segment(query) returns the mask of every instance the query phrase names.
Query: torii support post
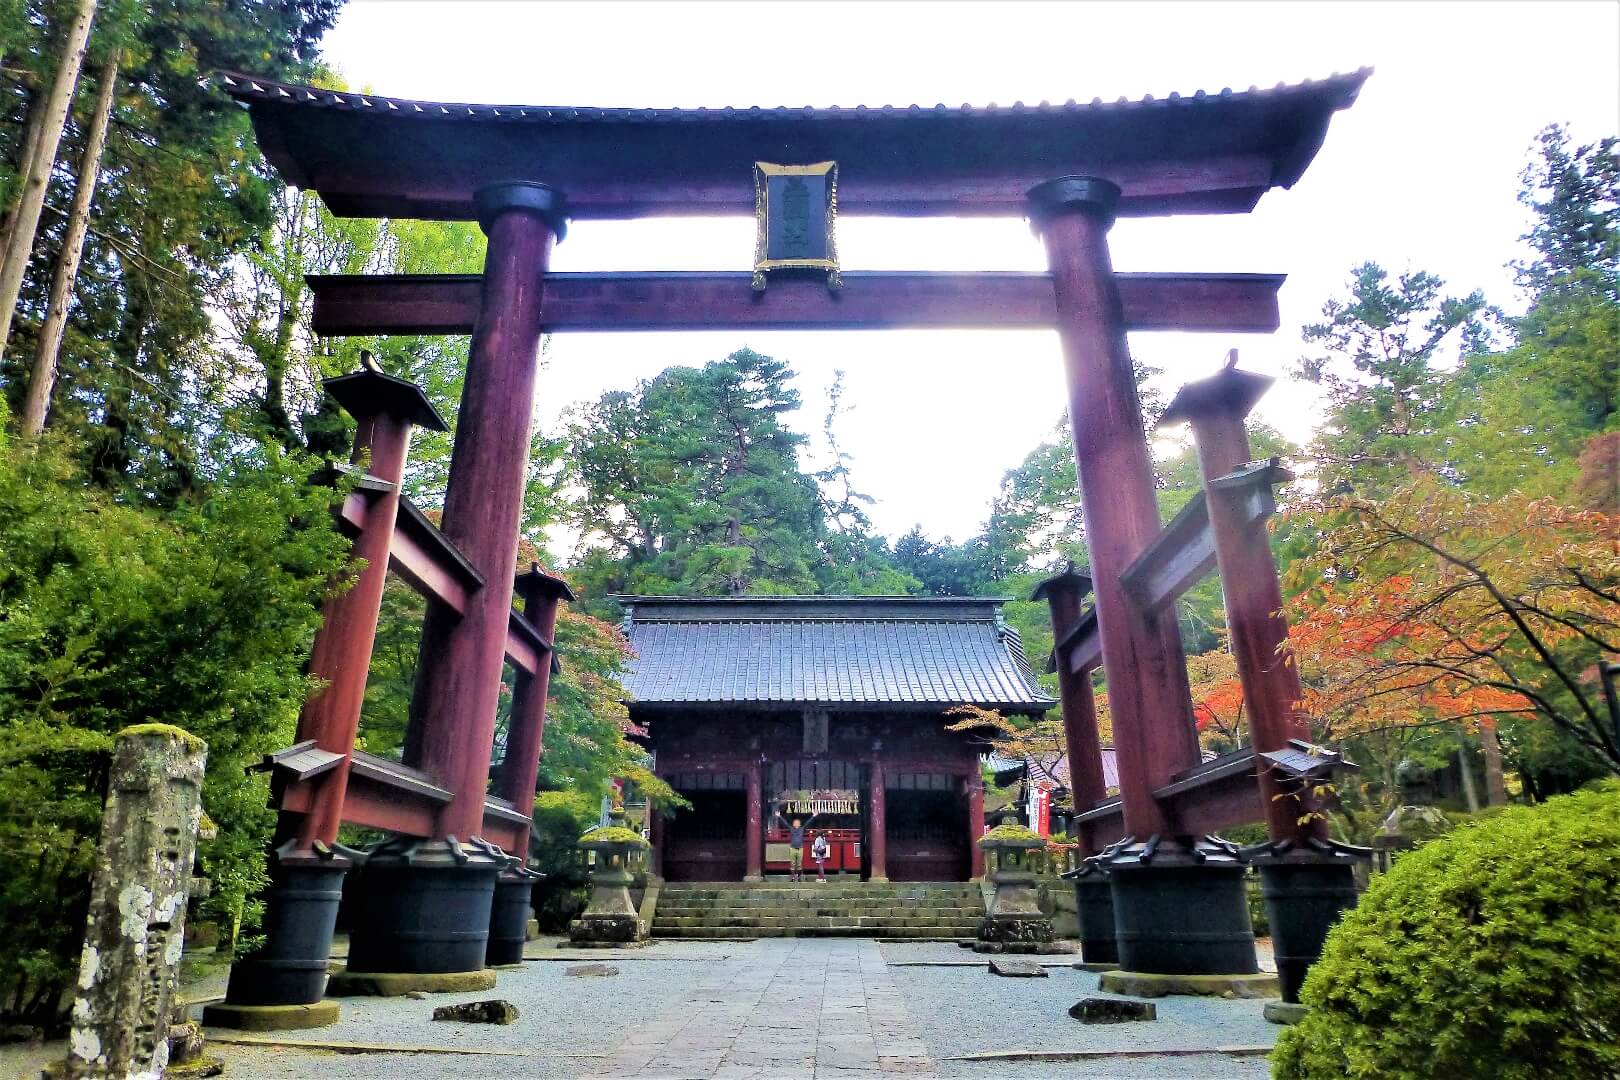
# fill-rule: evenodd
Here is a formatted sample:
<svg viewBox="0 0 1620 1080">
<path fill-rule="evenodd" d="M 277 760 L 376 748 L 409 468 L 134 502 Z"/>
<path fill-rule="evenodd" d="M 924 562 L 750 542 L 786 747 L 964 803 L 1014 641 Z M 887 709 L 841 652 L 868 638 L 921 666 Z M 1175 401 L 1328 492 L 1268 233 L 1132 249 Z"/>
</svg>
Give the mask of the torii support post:
<svg viewBox="0 0 1620 1080">
<path fill-rule="evenodd" d="M 1108 869 L 1115 906 L 1120 963 L 1128 971 L 1165 974 L 1250 974 L 1258 970 L 1242 879 L 1243 867 L 1229 847 L 1187 837 L 1152 792 L 1200 761 L 1185 664 L 1174 604 L 1149 612 L 1124 587 L 1121 575 L 1160 533 L 1150 457 L 1107 237 L 1121 190 L 1112 182 L 1096 177 L 1068 176 L 1031 188 L 1028 199 L 1031 220 L 1043 240 L 1053 281 L 1063 348 L 1104 668 L 1107 675 L 1126 837 L 1098 858 Z"/>
<path fill-rule="evenodd" d="M 1072 799 L 1077 815 L 1101 802 L 1107 796 L 1090 668 L 1075 669 L 1060 655 L 1057 670 Z M 1084 963 L 1111 964 L 1118 962 L 1111 883 L 1105 871 L 1091 863 L 1065 875 L 1074 883 Z M 1092 588 L 1091 577 L 1078 571 L 1071 560 L 1063 572 L 1038 584 L 1030 599 L 1048 602 L 1055 641 L 1063 641 L 1082 620 L 1081 601 Z M 1097 854 L 1094 825 L 1082 821 L 1077 830 L 1083 859 Z"/>
<path fill-rule="evenodd" d="M 335 1002 L 313 1009 L 324 993 L 333 933 L 344 879 L 357 854 L 336 844 L 398 514 L 412 428 L 446 431 L 445 422 L 416 385 L 368 368 L 325 382 L 325 390 L 358 421 L 351 461 L 379 483 L 351 552 L 362 565 L 353 587 L 328 601 L 312 650 L 309 673 L 325 685 L 307 700 L 299 718 L 297 741 L 313 740 L 317 749 L 338 756 L 337 762 L 314 780 L 316 790 L 292 840 L 271 852 L 264 924 L 265 944 L 232 966 L 225 1005 L 211 1008 L 210 1024 L 248 1026 L 273 1012 L 280 1027 L 322 1026 L 338 1019 Z"/>
<path fill-rule="evenodd" d="M 1285 778 L 1276 764 L 1261 755 L 1289 749 L 1290 740 L 1308 740 L 1310 728 L 1298 708 L 1303 692 L 1287 645 L 1288 629 L 1278 575 L 1264 522 L 1243 513 L 1238 498 L 1221 483 L 1251 459 L 1245 418 L 1274 380 L 1237 369 L 1235 349 L 1223 370 L 1211 378 L 1183 386 L 1160 422 L 1189 421 L 1198 453 L 1234 654 L 1237 662 L 1270 843 L 1248 853 L 1259 869 L 1271 927 L 1283 999 L 1292 1003 L 1333 922 L 1355 901 L 1355 851 L 1328 841 L 1325 819 L 1302 797 L 1311 777 Z"/>
<path fill-rule="evenodd" d="M 1077 813 L 1090 808 L 1105 798 L 1106 788 L 1090 671 L 1071 671 L 1069 665 L 1060 663 L 1057 671 L 1072 799 Z M 1091 577 L 1079 571 L 1071 561 L 1063 572 L 1040 583 L 1032 593 L 1031 600 L 1047 600 L 1055 639 L 1062 640 L 1081 621 L 1081 600 L 1092 588 Z M 1088 857 L 1096 853 L 1092 843 L 1090 826 L 1082 825 L 1080 839 L 1083 855 Z"/>
<path fill-rule="evenodd" d="M 562 194 L 542 184 L 513 181 L 477 192 L 478 219 L 488 238 L 479 312 L 472 338 L 440 529 L 490 585 L 471 595 L 463 615 L 431 608 L 424 623 L 405 762 L 424 771 L 454 796 L 439 813 L 431 841 L 385 842 L 369 856 L 349 965 L 353 971 L 439 973 L 472 971 L 483 968 L 496 878 L 513 860 L 481 837 L 491 755 L 511 611 L 511 595 L 505 586 L 514 570 L 529 451 L 545 275 L 552 246 L 565 227 Z"/>
<path fill-rule="evenodd" d="M 529 818 L 533 811 L 554 651 L 541 657 L 542 663 L 534 674 L 519 672 L 514 683 L 505 757 L 495 786 L 497 795 L 514 813 Z M 485 962 L 491 966 L 520 963 L 530 915 L 532 887 L 541 876 L 525 868 L 529 831 L 525 826 L 513 853 L 520 861 L 501 873 L 497 880 L 491 914 L 490 933 Z M 529 570 L 515 578 L 514 589 L 524 603 L 524 615 L 548 643 L 553 645 L 560 603 L 577 599 L 563 578 L 542 571 L 536 563 Z"/>
</svg>

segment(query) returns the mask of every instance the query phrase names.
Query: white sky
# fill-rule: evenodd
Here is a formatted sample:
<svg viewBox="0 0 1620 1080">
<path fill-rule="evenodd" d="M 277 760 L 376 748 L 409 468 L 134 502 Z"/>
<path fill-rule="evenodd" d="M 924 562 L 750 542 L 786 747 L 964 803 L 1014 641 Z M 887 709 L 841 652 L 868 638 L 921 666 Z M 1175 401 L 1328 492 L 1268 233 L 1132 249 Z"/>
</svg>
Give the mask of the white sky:
<svg viewBox="0 0 1620 1080">
<path fill-rule="evenodd" d="M 1620 3 L 888 3 L 498 3 L 353 0 L 326 41 L 326 59 L 355 86 L 388 96 L 491 103 L 610 106 L 972 104 L 1127 98 L 1290 82 L 1376 66 L 1357 104 L 1335 118 L 1322 151 L 1295 190 L 1270 192 L 1251 215 L 1121 220 L 1111 237 L 1117 270 L 1286 272 L 1280 332 L 1270 335 L 1133 334 L 1134 355 L 1165 370 L 1165 390 L 1211 372 L 1234 345 L 1247 368 L 1282 376 L 1301 350 L 1298 332 L 1360 260 L 1439 273 L 1457 294 L 1479 288 L 1508 309 L 1519 305 L 1506 270 L 1528 221 L 1515 196 L 1533 136 L 1546 122 L 1567 121 L 1584 141 L 1620 132 Z M 1047 435 L 1065 406 L 1056 333 L 935 331 L 558 335 L 551 342 L 536 409 L 547 427 L 566 406 L 680 363 L 698 365 L 746 344 L 796 368 L 806 407 L 788 423 L 817 440 L 832 372 L 847 372 L 841 439 L 880 530 L 894 537 L 919 522 L 930 535 L 966 538 L 983 521 L 1001 475 Z M 1021 220 L 843 218 L 839 249 L 846 269 L 1045 269 L 1039 245 Z M 576 223 L 552 260 L 557 271 L 749 268 L 753 222 L 740 218 Z M 1257 414 L 1298 441 L 1307 438 L 1320 413 L 1310 388 L 1280 381 Z"/>
</svg>

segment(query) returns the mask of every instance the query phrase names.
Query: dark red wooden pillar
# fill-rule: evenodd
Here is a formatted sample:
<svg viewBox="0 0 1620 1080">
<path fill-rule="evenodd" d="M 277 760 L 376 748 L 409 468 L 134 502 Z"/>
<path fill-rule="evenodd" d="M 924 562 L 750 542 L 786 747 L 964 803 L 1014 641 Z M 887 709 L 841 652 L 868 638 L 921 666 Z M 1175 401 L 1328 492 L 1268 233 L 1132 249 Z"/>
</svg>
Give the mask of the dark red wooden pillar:
<svg viewBox="0 0 1620 1080">
<path fill-rule="evenodd" d="M 664 850 L 665 822 L 663 814 L 649 799 L 647 809 L 647 819 L 650 849 L 650 871 L 653 876 L 661 880 L 664 875 Z"/>
<path fill-rule="evenodd" d="M 746 775 L 746 827 L 745 831 L 746 859 L 745 882 L 763 882 L 763 762 L 756 757 L 748 763 Z"/>
<path fill-rule="evenodd" d="M 1041 185 L 1029 192 L 1030 215 L 1044 242 L 1052 275 L 1068 383 L 1070 408 L 1104 665 L 1107 678 L 1126 834 L 1142 837 L 1180 832 L 1151 794 L 1199 759 L 1183 652 L 1173 604 L 1156 613 L 1145 612 L 1122 587 L 1121 574 L 1160 532 L 1148 447 L 1107 239 L 1120 189 L 1103 179 L 1067 176 Z"/>
<path fill-rule="evenodd" d="M 1088 809 L 1105 798 L 1106 788 L 1090 671 L 1073 672 L 1060 655 L 1057 670 L 1072 797 L 1077 814 Z M 1070 562 L 1063 572 L 1039 584 L 1032 594 L 1032 600 L 1047 599 L 1055 640 L 1060 641 L 1080 622 L 1082 597 L 1093 587 L 1091 580 Z M 1085 856 L 1094 853 L 1090 827 L 1081 825 L 1079 839 Z"/>
<path fill-rule="evenodd" d="M 985 857 L 983 849 L 979 847 L 978 840 L 985 834 L 984 787 L 982 777 L 975 775 L 971 775 L 966 778 L 966 792 L 968 800 L 970 859 L 970 879 L 982 879 L 985 873 Z"/>
<path fill-rule="evenodd" d="M 869 880 L 876 882 L 888 882 L 886 858 L 886 777 L 882 759 L 874 759 L 869 766 L 868 860 Z"/>
<path fill-rule="evenodd" d="M 528 816 L 532 813 L 541 753 L 553 654 L 542 655 L 540 670 L 534 674 L 521 673 L 515 682 L 504 766 L 501 770 L 497 794 L 510 803 L 518 813 Z M 515 580 L 515 592 L 524 599 L 524 615 L 547 642 L 553 644 L 560 603 L 565 600 L 572 602 L 577 598 L 562 578 L 541 571 L 538 565 L 531 565 L 530 569 Z M 523 857 L 527 848 L 521 847 L 515 854 Z"/>
<path fill-rule="evenodd" d="M 473 596 L 463 617 L 434 609 L 425 620 L 407 751 L 410 763 L 424 769 L 456 797 L 438 816 L 436 838 L 454 836 L 463 841 L 480 835 L 511 607 L 509 587 L 515 567 L 519 523 L 528 464 L 544 278 L 552 245 L 564 226 L 561 194 L 543 184 L 510 182 L 477 192 L 480 223 L 488 237 L 480 310 L 473 333 L 447 487 L 441 529 L 485 579 L 486 585 Z"/>
<path fill-rule="evenodd" d="M 325 388 L 358 422 L 351 461 L 390 486 L 369 502 L 362 530 L 353 543 L 352 556 L 364 564 L 352 588 L 326 603 L 323 623 L 312 647 L 310 674 L 326 684 L 306 701 L 298 722 L 297 740 L 314 740 L 320 749 L 344 756 L 337 766 L 316 779 L 310 809 L 299 825 L 296 848 L 305 852 L 317 841 L 329 846 L 336 842 L 343 809 L 351 756 L 355 745 L 401 495 L 400 491 L 413 424 L 442 432 L 446 425 L 416 385 L 369 369 L 326 381 Z"/>
<path fill-rule="evenodd" d="M 1235 352 L 1231 363 L 1216 376 L 1183 387 L 1166 412 L 1162 422 L 1189 421 L 1193 431 L 1203 479 L 1233 649 L 1239 672 L 1252 747 L 1257 754 L 1286 748 L 1289 739 L 1309 739 L 1309 725 L 1297 709 L 1302 693 L 1297 671 L 1286 648 L 1288 632 L 1279 580 L 1265 522 L 1245 515 L 1238 494 L 1220 489 L 1218 481 L 1249 461 L 1251 452 L 1244 418 L 1274 380 L 1235 369 Z M 1274 766 L 1257 758 L 1257 772 L 1271 840 L 1326 838 L 1325 822 L 1317 817 L 1301 824 L 1304 808 L 1279 782 Z"/>
</svg>

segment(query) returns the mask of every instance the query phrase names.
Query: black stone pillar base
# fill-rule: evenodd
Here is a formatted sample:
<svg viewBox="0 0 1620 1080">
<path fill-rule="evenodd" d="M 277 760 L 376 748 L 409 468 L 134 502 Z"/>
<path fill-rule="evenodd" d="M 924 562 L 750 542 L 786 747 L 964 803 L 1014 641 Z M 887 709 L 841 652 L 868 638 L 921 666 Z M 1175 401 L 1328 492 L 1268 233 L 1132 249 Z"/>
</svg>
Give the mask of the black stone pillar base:
<svg viewBox="0 0 1620 1080">
<path fill-rule="evenodd" d="M 1284 842 L 1247 848 L 1244 854 L 1259 870 L 1274 949 L 1283 1002 L 1297 1005 L 1300 989 L 1311 964 L 1319 958 L 1327 932 L 1344 912 L 1357 901 L 1356 862 L 1370 857 L 1370 851 L 1322 840 L 1301 847 Z"/>
<path fill-rule="evenodd" d="M 345 876 L 351 867 L 365 860 L 363 853 L 340 846 L 298 851 L 291 840 L 270 853 L 271 886 L 267 892 L 263 927 L 266 939 L 261 948 L 232 965 L 225 1002 L 235 1006 L 306 1006 L 321 1001 L 326 985 L 333 934 Z"/>
<path fill-rule="evenodd" d="M 356 877 L 355 920 L 351 933 L 348 971 L 352 973 L 407 973 L 430 974 L 476 971 L 484 967 L 497 877 L 515 862 L 496 846 L 475 838 L 464 845 L 451 837 L 441 840 L 394 838 L 369 850 L 364 871 Z"/>
<path fill-rule="evenodd" d="M 1244 883 L 1244 865 L 1235 846 L 1213 837 L 1153 837 L 1143 841 L 1128 837 L 1096 856 L 1096 862 L 1106 870 L 1111 886 L 1119 964 L 1124 972 L 1175 975 L 1245 975 L 1259 972 Z"/>
<path fill-rule="evenodd" d="M 1106 871 L 1088 859 L 1078 868 L 1063 876 L 1072 881 L 1075 890 L 1082 958 L 1084 963 L 1117 965 L 1119 961 L 1112 886 Z"/>
<path fill-rule="evenodd" d="M 524 867 L 515 865 L 498 876 L 494 890 L 485 960 L 488 967 L 521 963 L 529 925 L 532 914 L 531 900 L 533 885 L 544 876 Z"/>
</svg>

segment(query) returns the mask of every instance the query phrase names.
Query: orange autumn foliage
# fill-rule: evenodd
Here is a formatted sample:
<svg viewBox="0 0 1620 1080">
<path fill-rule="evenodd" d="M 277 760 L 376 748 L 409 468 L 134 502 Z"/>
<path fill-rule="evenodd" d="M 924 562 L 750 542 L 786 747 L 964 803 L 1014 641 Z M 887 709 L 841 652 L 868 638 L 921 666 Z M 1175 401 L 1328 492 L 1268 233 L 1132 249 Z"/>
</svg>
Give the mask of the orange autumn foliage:
<svg viewBox="0 0 1620 1080">
<path fill-rule="evenodd" d="M 1432 479 L 1422 479 L 1381 502 L 1338 498 L 1319 508 L 1327 525 L 1317 552 L 1291 570 L 1295 582 L 1313 581 L 1289 606 L 1290 644 L 1304 684 L 1303 709 L 1333 736 L 1443 722 L 1486 726 L 1507 715 L 1534 715 L 1557 724 L 1597 753 L 1620 765 L 1620 754 L 1598 688 L 1581 673 L 1620 650 L 1620 518 L 1516 495 L 1486 501 Z"/>
</svg>

